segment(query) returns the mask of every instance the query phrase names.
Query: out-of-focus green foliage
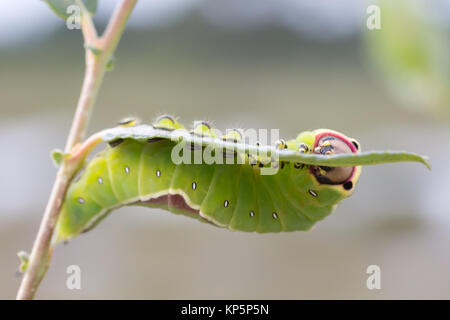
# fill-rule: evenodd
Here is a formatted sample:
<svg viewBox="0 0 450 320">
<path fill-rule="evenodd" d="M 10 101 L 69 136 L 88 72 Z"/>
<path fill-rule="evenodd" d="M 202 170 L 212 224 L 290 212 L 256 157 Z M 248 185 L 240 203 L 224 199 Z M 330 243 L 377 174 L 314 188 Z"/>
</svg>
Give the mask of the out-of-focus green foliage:
<svg viewBox="0 0 450 320">
<path fill-rule="evenodd" d="M 64 19 L 67 19 L 70 15 L 71 14 L 67 12 L 67 8 L 72 5 L 78 5 L 81 1 L 81 0 L 77 1 L 78 0 L 44 0 L 56 14 L 60 17 Z M 90 14 L 94 15 L 97 9 L 97 5 L 98 1 L 96 0 L 82 0 L 84 6 Z"/>
<path fill-rule="evenodd" d="M 430 23 L 428 8 L 423 5 L 427 1 L 407 0 L 379 0 L 378 4 L 381 10 L 381 30 L 366 30 L 368 53 L 373 60 L 377 68 L 393 90 L 395 95 L 399 96 L 407 106 L 438 113 L 446 113 L 450 115 L 449 105 L 450 101 L 450 62 L 448 36 L 437 26 Z"/>
</svg>

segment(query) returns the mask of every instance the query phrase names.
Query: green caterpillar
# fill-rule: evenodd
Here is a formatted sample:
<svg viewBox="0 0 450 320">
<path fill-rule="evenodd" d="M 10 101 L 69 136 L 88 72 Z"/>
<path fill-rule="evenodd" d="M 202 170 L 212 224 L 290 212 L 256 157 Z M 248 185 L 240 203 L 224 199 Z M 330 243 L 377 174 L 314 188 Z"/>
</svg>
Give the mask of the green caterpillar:
<svg viewBox="0 0 450 320">
<path fill-rule="evenodd" d="M 387 151 L 361 153 L 359 142 L 333 130 L 322 129 L 300 133 L 297 138 L 287 141 L 280 140 L 274 147 L 245 144 L 243 134 L 238 130 L 232 130 L 220 137 L 206 122 L 197 123 L 192 131 L 188 131 L 171 116 L 162 116 L 156 120 L 153 126 L 135 124 L 133 120 L 122 122 L 118 127 L 102 131 L 101 136 L 110 146 L 98 153 L 85 167 L 79 178 L 72 181 L 63 204 L 53 243 L 67 240 L 94 227 L 111 211 L 123 205 L 137 205 L 155 208 L 160 208 L 233 230 L 262 233 L 303 230 L 309 230 L 317 222 L 330 214 L 341 200 L 352 195 L 361 173 L 361 165 L 405 161 L 418 161 L 430 166 L 425 158 L 412 153 Z M 185 159 L 194 160 L 195 151 L 205 152 L 209 150 L 214 159 L 223 160 L 212 163 L 206 161 L 177 163 L 173 157 L 177 147 Z M 265 169 L 275 169 L 271 174 L 262 174 Z"/>
</svg>

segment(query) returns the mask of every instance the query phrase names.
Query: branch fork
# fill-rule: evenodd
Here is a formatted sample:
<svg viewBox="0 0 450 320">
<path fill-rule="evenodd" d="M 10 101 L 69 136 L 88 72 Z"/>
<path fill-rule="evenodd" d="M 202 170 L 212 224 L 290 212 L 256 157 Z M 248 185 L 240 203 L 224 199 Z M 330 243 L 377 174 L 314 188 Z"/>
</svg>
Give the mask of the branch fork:
<svg viewBox="0 0 450 320">
<path fill-rule="evenodd" d="M 76 0 L 81 9 L 81 27 L 85 45 L 85 54 L 86 64 L 85 75 L 73 122 L 67 140 L 64 154 L 69 155 L 61 157 L 61 162 L 41 224 L 29 258 L 24 253 L 20 253 L 21 260 L 27 264 L 22 266 L 26 270 L 17 294 L 17 299 L 33 299 L 38 287 L 50 264 L 52 252 L 51 241 L 68 185 L 83 163 L 86 156 L 101 140 L 99 136 L 95 135 L 82 143 L 97 95 L 105 73 L 108 69 L 108 65 L 122 35 L 129 16 L 138 0 L 122 0 L 118 3 L 103 35 L 98 37 L 91 15 L 80 0 Z"/>
</svg>

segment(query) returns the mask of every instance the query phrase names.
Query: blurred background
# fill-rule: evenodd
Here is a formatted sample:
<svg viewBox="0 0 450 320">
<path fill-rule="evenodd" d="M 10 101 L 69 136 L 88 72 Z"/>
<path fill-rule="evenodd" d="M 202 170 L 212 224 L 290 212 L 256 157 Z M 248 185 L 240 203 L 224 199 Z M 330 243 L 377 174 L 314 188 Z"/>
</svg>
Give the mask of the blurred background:
<svg viewBox="0 0 450 320">
<path fill-rule="evenodd" d="M 358 0 L 327 1 L 323 0 L 169 0 L 140 0 L 136 6 L 116 53 L 116 68 L 106 75 L 89 128 L 90 133 L 112 126 L 124 116 L 134 115 L 149 123 L 162 113 L 174 114 L 186 125 L 195 120 L 211 120 L 217 128 L 279 128 L 281 137 L 291 138 L 301 131 L 323 127 L 335 129 L 359 140 L 363 149 L 402 149 L 427 155 L 432 159 L 433 171 L 414 163 L 380 165 L 365 167 L 354 195 L 341 203 L 335 212 L 309 232 L 261 235 L 230 232 L 160 210 L 131 207 L 118 209 L 94 230 L 56 249 L 51 266 L 36 298 L 79 299 L 83 298 L 134 299 L 310 299 L 394 299 L 450 299 L 450 209 L 447 201 L 450 194 L 449 140 L 450 136 L 450 54 L 450 2 L 443 0 L 362 1 Z M 0 8 L 0 167 L 0 299 L 14 299 L 21 278 L 15 274 L 19 263 L 15 252 L 31 249 L 55 176 L 56 170 L 49 158 L 51 148 L 63 148 L 79 94 L 84 70 L 84 58 L 81 31 L 67 29 L 64 21 L 56 16 L 42 0 L 2 1 Z M 100 32 L 103 28 L 117 1 L 100 0 L 95 21 Z M 366 268 L 373 263 L 381 267 L 381 290 L 368 290 Z M 372 3 L 381 7 L 381 30 L 368 30 L 366 9 Z M 81 290 L 68 290 L 66 268 L 74 264 L 81 266 Z"/>
</svg>

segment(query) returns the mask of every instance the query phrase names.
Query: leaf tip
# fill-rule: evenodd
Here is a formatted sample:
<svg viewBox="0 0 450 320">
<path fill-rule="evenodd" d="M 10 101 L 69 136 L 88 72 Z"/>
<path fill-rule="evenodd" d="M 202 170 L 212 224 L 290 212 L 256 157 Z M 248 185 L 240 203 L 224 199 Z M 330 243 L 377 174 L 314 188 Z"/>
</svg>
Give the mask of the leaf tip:
<svg viewBox="0 0 450 320">
<path fill-rule="evenodd" d="M 432 169 L 431 163 L 428 157 L 424 156 L 421 157 L 422 161 L 422 162 L 427 168 L 428 169 L 431 171 Z"/>
</svg>

